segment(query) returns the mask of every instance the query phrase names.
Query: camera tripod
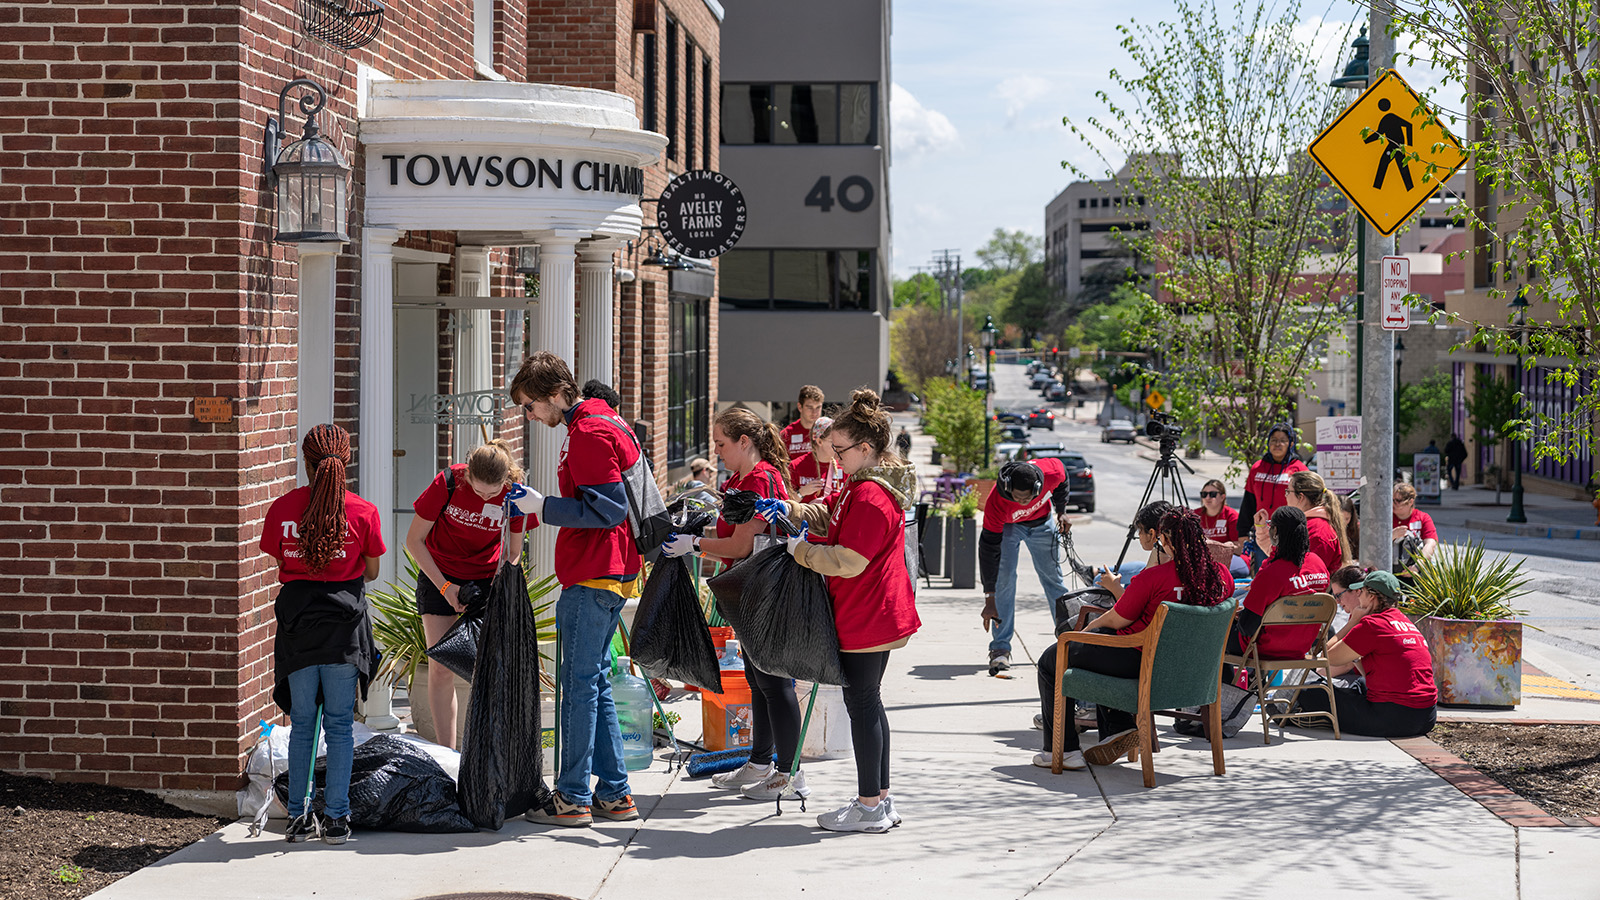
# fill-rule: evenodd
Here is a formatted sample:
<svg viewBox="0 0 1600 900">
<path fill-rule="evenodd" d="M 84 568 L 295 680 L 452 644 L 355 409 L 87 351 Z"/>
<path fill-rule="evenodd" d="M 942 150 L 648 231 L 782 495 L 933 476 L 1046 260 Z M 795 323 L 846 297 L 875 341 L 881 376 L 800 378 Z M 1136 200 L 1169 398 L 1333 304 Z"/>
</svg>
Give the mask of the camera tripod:
<svg viewBox="0 0 1600 900">
<path fill-rule="evenodd" d="M 1177 439 L 1162 438 L 1159 443 L 1160 456 L 1152 472 L 1133 519 L 1130 523 L 1123 547 L 1113 571 L 1119 570 L 1126 557 L 1129 548 L 1137 536 L 1137 510 L 1141 510 L 1154 499 L 1166 501 L 1185 508 L 1189 508 L 1189 502 L 1179 469 L 1180 466 L 1191 475 L 1197 474 L 1190 466 L 1176 455 Z"/>
</svg>

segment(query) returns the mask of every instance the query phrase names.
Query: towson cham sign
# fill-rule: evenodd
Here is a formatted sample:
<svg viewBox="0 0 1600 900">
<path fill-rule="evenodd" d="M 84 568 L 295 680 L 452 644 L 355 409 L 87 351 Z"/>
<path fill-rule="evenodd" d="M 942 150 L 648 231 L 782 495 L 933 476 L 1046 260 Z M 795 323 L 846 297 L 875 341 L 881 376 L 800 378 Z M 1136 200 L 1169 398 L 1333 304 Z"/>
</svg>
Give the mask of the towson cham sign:
<svg viewBox="0 0 1600 900">
<path fill-rule="evenodd" d="M 579 192 L 600 192 L 639 197 L 643 192 L 643 172 L 640 168 L 619 163 L 590 160 L 550 160 L 542 157 L 472 154 L 418 154 L 383 154 L 382 158 L 388 186 L 482 188 L 511 190 L 528 189 L 565 190 L 568 184 Z"/>
</svg>

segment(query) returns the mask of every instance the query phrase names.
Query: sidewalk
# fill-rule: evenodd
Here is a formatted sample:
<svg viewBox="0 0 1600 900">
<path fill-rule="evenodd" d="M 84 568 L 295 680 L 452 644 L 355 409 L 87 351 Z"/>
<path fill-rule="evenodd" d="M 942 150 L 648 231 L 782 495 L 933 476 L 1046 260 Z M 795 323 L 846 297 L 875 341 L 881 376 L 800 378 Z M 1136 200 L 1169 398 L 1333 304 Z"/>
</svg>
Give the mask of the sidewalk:
<svg viewBox="0 0 1600 900">
<path fill-rule="evenodd" d="M 96 900 L 167 900 L 190 896 L 396 900 L 457 892 L 539 892 L 574 898 L 703 899 L 709 895 L 750 894 L 769 897 L 1004 898 L 1034 897 L 1239 898 L 1291 888 L 1301 897 L 1593 898 L 1600 862 L 1600 828 L 1512 828 L 1388 741 L 1293 729 L 1264 747 L 1258 727 L 1226 742 L 1226 776 L 1213 776 L 1207 742 L 1175 735 L 1161 719 L 1156 788 L 1143 789 L 1139 765 L 1124 763 L 1056 776 L 1029 763 L 1042 735 L 1029 726 L 1037 704 L 1032 661 L 1047 644 L 1051 623 L 1034 574 L 1024 566 L 1019 587 L 1018 664 L 1009 679 L 988 678 L 975 592 L 934 588 L 918 598 L 924 628 L 908 647 L 893 654 L 883 689 L 893 730 L 893 789 L 906 823 L 887 835 L 834 835 L 815 828 L 815 817 L 854 795 L 854 764 L 850 758 L 805 764 L 813 792 L 808 813 L 749 802 L 656 765 L 632 779 L 644 820 L 580 830 L 546 829 L 516 819 L 497 833 L 442 835 L 360 832 L 344 847 L 284 844 L 281 820 L 253 840 L 241 822 L 97 893 Z M 1600 703 L 1532 697 L 1508 718 L 1600 720 Z M 692 732 L 692 701 L 674 703 Z"/>
<path fill-rule="evenodd" d="M 1502 491 L 1497 505 L 1494 490 L 1474 485 L 1465 485 L 1459 490 L 1442 489 L 1440 506 L 1421 506 L 1434 518 L 1436 526 L 1460 527 L 1472 531 L 1485 531 L 1529 537 L 1600 541 L 1600 526 L 1596 525 L 1596 509 L 1588 502 L 1526 492 L 1523 499 L 1527 524 L 1514 524 L 1504 521 L 1510 510 L 1510 491 Z"/>
</svg>

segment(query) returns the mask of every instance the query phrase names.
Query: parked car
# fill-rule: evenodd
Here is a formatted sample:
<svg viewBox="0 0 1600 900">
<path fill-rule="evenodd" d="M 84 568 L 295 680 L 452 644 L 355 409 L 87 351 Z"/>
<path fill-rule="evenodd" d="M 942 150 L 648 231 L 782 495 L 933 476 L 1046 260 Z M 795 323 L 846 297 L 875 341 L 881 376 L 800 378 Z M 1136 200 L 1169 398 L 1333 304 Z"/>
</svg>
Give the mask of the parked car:
<svg viewBox="0 0 1600 900">
<path fill-rule="evenodd" d="M 1070 396 L 1071 392 L 1062 381 L 1054 381 L 1045 389 L 1045 397 L 1047 401 L 1054 402 L 1063 402 Z"/>
<path fill-rule="evenodd" d="M 1044 369 L 1042 369 L 1033 373 L 1030 384 L 1032 389 L 1039 391 L 1054 380 L 1054 376 Z"/>
<path fill-rule="evenodd" d="M 1112 419 L 1102 428 L 1101 437 L 1101 443 L 1108 443 L 1112 441 L 1124 441 L 1131 444 L 1136 440 L 1137 430 L 1131 421 L 1124 419 Z"/>
<path fill-rule="evenodd" d="M 1027 427 L 1031 429 L 1042 428 L 1054 431 L 1055 419 L 1054 412 L 1041 406 L 1030 413 L 1027 422 Z"/>
<path fill-rule="evenodd" d="M 1014 442 L 1026 445 L 1029 441 L 1027 429 L 1020 425 L 1010 425 L 1002 428 L 996 438 L 999 442 Z"/>
<path fill-rule="evenodd" d="M 973 372 L 970 377 L 970 383 L 972 388 L 982 391 L 987 391 L 989 388 L 989 380 L 987 375 L 982 372 Z"/>
<path fill-rule="evenodd" d="M 1022 425 L 1026 423 L 1027 413 L 997 408 L 994 413 L 995 421 L 1005 424 L 1015 424 Z"/>
<path fill-rule="evenodd" d="M 1096 499 L 1092 467 L 1080 452 L 1054 448 L 1030 447 L 1029 458 L 1034 460 L 1052 458 L 1061 460 L 1068 475 L 1068 505 L 1088 514 L 1094 512 Z"/>
</svg>

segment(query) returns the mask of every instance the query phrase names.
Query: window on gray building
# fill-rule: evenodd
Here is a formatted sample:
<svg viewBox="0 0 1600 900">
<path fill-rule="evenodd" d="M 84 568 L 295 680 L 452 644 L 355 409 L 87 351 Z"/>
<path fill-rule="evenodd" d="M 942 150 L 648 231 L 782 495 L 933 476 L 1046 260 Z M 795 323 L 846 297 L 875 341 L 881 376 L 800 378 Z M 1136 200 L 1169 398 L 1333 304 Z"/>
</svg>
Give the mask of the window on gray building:
<svg viewBox="0 0 1600 900">
<path fill-rule="evenodd" d="M 873 272 L 875 252 L 871 250 L 733 250 L 719 257 L 719 295 L 722 302 L 744 309 L 803 309 L 874 310 Z"/>
<path fill-rule="evenodd" d="M 809 84 L 747 84 L 725 83 L 722 87 L 722 118 L 721 141 L 726 144 L 872 144 L 876 142 L 876 86 L 872 84 L 813 83 Z"/>
</svg>

